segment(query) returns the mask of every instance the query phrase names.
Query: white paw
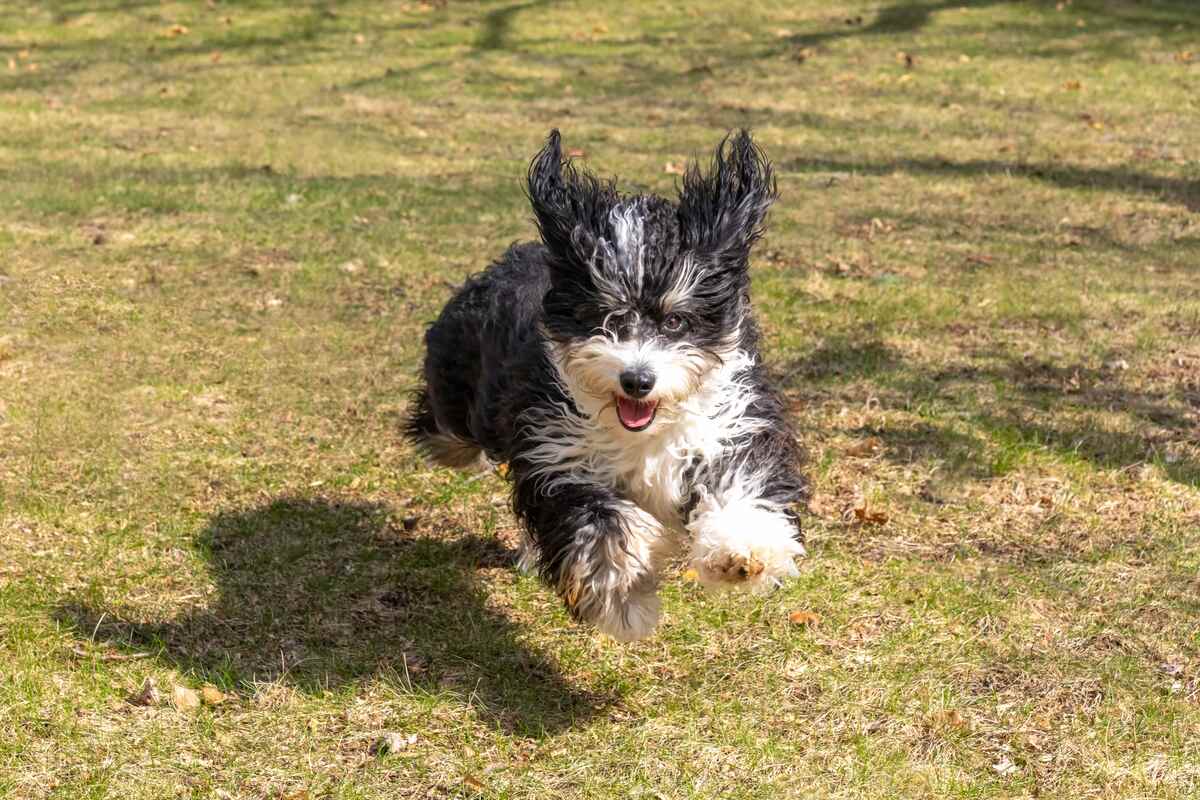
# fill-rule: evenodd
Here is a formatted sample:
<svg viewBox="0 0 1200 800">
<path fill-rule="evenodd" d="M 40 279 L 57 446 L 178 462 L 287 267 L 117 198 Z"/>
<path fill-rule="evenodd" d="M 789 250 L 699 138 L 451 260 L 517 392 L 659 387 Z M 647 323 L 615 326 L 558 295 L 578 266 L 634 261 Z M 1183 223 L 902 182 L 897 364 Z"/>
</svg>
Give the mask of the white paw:
<svg viewBox="0 0 1200 800">
<path fill-rule="evenodd" d="M 570 548 L 568 559 L 560 578 L 559 593 L 576 616 L 593 624 L 602 632 L 624 642 L 646 638 L 654 631 L 660 616 L 660 602 L 656 594 L 657 586 L 656 559 L 665 537 L 662 527 L 651 515 L 629 502 L 619 506 L 624 517 L 623 536 L 587 530 L 579 532 L 577 543 Z"/>
<path fill-rule="evenodd" d="M 691 567 L 697 571 L 700 582 L 709 588 L 739 587 L 758 592 L 770 591 L 786 579 L 799 575 L 794 559 L 805 554 L 804 546 L 795 539 L 795 528 L 791 520 L 781 512 L 755 501 L 741 500 L 721 506 L 712 496 L 706 495 L 698 505 L 687 528 L 692 534 Z"/>
<path fill-rule="evenodd" d="M 530 533 L 522 528 L 521 533 L 516 565 L 519 572 L 525 575 L 537 575 L 539 570 L 540 554 L 538 546 Z"/>
<path fill-rule="evenodd" d="M 660 600 L 655 593 L 629 594 L 620 599 L 604 604 L 602 613 L 593 620 L 600 631 L 621 642 L 630 642 L 646 638 L 656 629 L 660 616 Z"/>
</svg>

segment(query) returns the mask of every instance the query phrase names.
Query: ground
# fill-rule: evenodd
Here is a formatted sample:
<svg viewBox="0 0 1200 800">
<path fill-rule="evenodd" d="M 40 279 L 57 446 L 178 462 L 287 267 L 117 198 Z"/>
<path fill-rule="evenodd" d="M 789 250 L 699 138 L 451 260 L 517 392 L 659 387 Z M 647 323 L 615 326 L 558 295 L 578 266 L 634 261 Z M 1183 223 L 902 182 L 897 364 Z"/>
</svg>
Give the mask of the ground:
<svg viewBox="0 0 1200 800">
<path fill-rule="evenodd" d="M 1188 797 L 1200 792 L 1200 55 L 1193 2 L 910 0 L 634 4 L 579 2 L 76 2 L 6 3 L 0 15 L 0 794 L 17 798 L 371 798 Z M 662 630 L 643 644 L 620 645 L 569 623 L 552 593 L 512 568 L 516 532 L 501 477 L 470 477 L 424 466 L 397 436 L 426 326 L 458 282 L 533 230 L 521 183 L 527 160 L 554 126 L 581 163 L 636 190 L 673 191 L 681 165 L 738 126 L 752 127 L 778 168 L 781 197 L 752 268 L 768 357 L 796 415 L 815 488 L 801 578 L 769 597 L 705 596 L 686 574 L 669 578 Z"/>
</svg>

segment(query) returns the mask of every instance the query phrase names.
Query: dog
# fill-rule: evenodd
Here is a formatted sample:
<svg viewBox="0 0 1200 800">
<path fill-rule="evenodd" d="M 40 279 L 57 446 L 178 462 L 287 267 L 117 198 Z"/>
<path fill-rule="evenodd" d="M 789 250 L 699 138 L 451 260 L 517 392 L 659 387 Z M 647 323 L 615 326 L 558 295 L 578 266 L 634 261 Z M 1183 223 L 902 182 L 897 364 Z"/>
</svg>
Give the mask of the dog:
<svg viewBox="0 0 1200 800">
<path fill-rule="evenodd" d="M 427 331 L 422 386 L 414 396 L 406 427 L 407 438 L 433 462 L 461 469 L 482 462 L 507 463 L 514 511 L 525 529 L 522 562 L 535 567 L 563 600 L 571 615 L 624 642 L 644 638 L 655 629 L 661 612 L 656 590 L 664 566 L 684 551 L 703 585 L 766 591 L 798 573 L 795 558 L 804 554 L 799 516 L 809 497 L 801 453 L 782 399 L 770 385 L 759 351 L 759 330 L 751 310 L 748 259 L 777 191 L 772 166 L 746 130 L 723 138 L 706 170 L 692 162 L 684 173 L 676 202 L 652 195 L 627 195 L 563 158 L 560 134 L 555 129 L 529 166 L 527 188 L 541 242 L 515 244 L 489 268 L 467 280 Z"/>
</svg>

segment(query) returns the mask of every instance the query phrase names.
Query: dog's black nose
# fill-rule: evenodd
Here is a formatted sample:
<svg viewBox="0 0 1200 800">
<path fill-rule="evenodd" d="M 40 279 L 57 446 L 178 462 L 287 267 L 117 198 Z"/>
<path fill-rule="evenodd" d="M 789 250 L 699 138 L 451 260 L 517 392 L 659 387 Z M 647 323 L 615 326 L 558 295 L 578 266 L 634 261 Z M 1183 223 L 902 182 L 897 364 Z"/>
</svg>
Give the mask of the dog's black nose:
<svg viewBox="0 0 1200 800">
<path fill-rule="evenodd" d="M 620 375 L 620 384 L 625 393 L 631 397 L 637 399 L 644 397 L 653 389 L 656 379 L 655 374 L 648 369 L 639 368 L 624 371 Z"/>
</svg>

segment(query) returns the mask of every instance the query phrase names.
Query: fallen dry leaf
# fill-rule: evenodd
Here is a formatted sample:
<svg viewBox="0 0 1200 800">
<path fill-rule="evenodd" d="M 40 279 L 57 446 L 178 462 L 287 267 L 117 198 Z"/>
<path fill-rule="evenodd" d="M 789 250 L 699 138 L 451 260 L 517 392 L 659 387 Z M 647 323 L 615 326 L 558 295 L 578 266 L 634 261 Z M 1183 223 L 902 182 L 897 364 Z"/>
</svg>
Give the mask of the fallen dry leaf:
<svg viewBox="0 0 1200 800">
<path fill-rule="evenodd" d="M 225 702 L 229 698 L 215 686 L 211 684 L 206 684 L 201 688 L 200 695 L 202 700 L 206 705 L 215 706 Z"/>
<path fill-rule="evenodd" d="M 200 696 L 192 689 L 179 685 L 175 685 L 172 690 L 171 701 L 175 708 L 181 712 L 190 713 L 199 708 L 201 704 Z"/>
<path fill-rule="evenodd" d="M 876 437 L 872 437 L 855 442 L 846 449 L 846 454 L 855 457 L 868 457 L 874 455 L 882 450 L 882 441 Z"/>
<path fill-rule="evenodd" d="M 960 712 L 955 709 L 949 709 L 941 711 L 934 715 L 934 719 L 936 723 L 942 726 L 957 729 L 965 728 L 966 723 Z"/>
<path fill-rule="evenodd" d="M 887 514 L 880 511 L 868 509 L 863 500 L 853 508 L 855 519 L 862 524 L 876 524 L 881 525 L 886 523 L 889 519 Z"/>
<path fill-rule="evenodd" d="M 1070 91 L 1078 91 L 1082 89 L 1082 85 L 1080 81 L 1076 80 L 1070 80 L 1063 83 L 1063 88 Z"/>
<path fill-rule="evenodd" d="M 793 610 L 788 617 L 790 623 L 794 625 L 809 627 L 815 626 L 820 623 L 821 617 L 814 612 L 803 610 Z"/>
<path fill-rule="evenodd" d="M 683 175 L 685 171 L 684 167 L 682 164 L 675 162 L 666 162 L 664 166 L 664 173 L 668 174 Z"/>
<path fill-rule="evenodd" d="M 1016 773 L 1019 769 L 1007 756 L 1002 756 L 992 767 L 1000 776 L 1007 776 Z"/>
<path fill-rule="evenodd" d="M 176 24 L 169 27 L 163 31 L 162 35 L 168 38 L 172 38 L 185 35 L 189 32 L 189 28 L 181 24 Z"/>
</svg>

